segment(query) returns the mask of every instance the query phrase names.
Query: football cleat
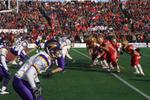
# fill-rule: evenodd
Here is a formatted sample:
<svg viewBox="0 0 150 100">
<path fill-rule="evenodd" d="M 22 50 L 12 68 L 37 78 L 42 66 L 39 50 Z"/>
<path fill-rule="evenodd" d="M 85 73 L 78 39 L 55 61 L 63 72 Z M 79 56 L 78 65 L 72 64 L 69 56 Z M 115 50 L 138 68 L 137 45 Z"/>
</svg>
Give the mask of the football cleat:
<svg viewBox="0 0 150 100">
<path fill-rule="evenodd" d="M 145 76 L 145 74 L 143 73 L 139 74 L 142 76 Z"/>
<path fill-rule="evenodd" d="M 6 95 L 10 93 L 6 91 L 5 91 L 1 91 L 0 94 L 2 95 Z"/>
</svg>

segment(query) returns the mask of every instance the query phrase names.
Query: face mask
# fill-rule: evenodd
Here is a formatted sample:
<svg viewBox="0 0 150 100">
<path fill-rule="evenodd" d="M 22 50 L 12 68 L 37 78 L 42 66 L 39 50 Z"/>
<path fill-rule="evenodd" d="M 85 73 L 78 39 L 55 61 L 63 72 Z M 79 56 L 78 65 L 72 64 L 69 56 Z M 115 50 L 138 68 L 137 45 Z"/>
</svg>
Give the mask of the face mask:
<svg viewBox="0 0 150 100">
<path fill-rule="evenodd" d="M 63 55 L 62 54 L 60 50 L 59 49 L 56 53 L 56 57 L 59 58 Z"/>
</svg>

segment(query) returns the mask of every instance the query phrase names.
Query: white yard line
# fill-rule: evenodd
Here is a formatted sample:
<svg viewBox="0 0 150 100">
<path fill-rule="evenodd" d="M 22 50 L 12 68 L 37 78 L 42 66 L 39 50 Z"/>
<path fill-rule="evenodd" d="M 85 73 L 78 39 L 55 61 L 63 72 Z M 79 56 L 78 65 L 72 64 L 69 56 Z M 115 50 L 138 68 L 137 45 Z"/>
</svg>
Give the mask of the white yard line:
<svg viewBox="0 0 150 100">
<path fill-rule="evenodd" d="M 111 73 L 113 76 L 119 80 L 124 84 L 130 88 L 138 93 L 144 97 L 148 100 L 150 100 L 150 96 L 149 96 L 137 88 L 126 81 L 122 78 L 116 74 L 115 73 Z M 89 59 L 91 59 L 89 56 L 77 50 L 74 49 L 72 50 L 88 58 Z"/>
<path fill-rule="evenodd" d="M 149 100 L 150 100 L 150 96 L 149 96 L 137 88 L 126 81 L 122 78 L 116 74 L 114 73 L 110 73 L 119 80 L 130 88 L 132 89 L 143 96 Z"/>
</svg>

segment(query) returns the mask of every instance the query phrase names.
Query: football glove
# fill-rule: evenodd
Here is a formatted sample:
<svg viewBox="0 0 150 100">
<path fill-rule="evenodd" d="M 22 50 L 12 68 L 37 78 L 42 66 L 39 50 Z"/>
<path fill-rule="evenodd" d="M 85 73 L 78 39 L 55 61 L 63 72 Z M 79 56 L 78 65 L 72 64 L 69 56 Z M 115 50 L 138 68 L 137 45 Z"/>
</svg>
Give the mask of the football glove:
<svg viewBox="0 0 150 100">
<path fill-rule="evenodd" d="M 40 91 L 37 87 L 33 89 L 33 92 L 34 100 L 39 100 L 37 99 L 41 96 L 41 92 Z"/>
<path fill-rule="evenodd" d="M 52 78 L 52 77 L 54 74 L 50 72 L 48 74 L 47 72 L 46 78 Z"/>
<path fill-rule="evenodd" d="M 42 88 L 40 82 L 37 82 L 36 85 L 40 93 L 41 95 L 42 93 Z"/>
</svg>

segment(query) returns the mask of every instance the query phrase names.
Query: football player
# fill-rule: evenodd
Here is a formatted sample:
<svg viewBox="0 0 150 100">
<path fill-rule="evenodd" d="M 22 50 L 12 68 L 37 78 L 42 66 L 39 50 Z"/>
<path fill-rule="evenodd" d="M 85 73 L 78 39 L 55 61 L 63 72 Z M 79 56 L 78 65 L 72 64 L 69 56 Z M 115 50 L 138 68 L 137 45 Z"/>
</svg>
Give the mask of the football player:
<svg viewBox="0 0 150 100">
<path fill-rule="evenodd" d="M 7 92 L 7 87 L 8 83 L 11 78 L 10 76 L 11 76 L 9 72 L 9 70 L 6 63 L 6 59 L 8 51 L 6 48 L 7 47 L 1 47 L 0 50 L 0 76 L 2 79 L 2 88 L 0 90 L 0 94 L 9 94 L 9 92 Z"/>
<path fill-rule="evenodd" d="M 131 65 L 135 70 L 135 74 L 144 76 L 145 75 L 142 68 L 140 63 L 141 57 L 140 49 L 139 48 L 135 48 L 133 45 L 128 43 L 128 41 L 124 41 L 123 44 L 123 50 L 131 56 Z"/>
<path fill-rule="evenodd" d="M 35 43 L 37 47 L 36 53 L 37 51 L 37 53 L 40 52 L 41 48 L 42 36 L 43 35 L 38 35 L 37 39 L 36 39 Z"/>
<path fill-rule="evenodd" d="M 118 64 L 118 60 L 120 55 L 121 49 L 121 45 L 117 42 L 116 38 L 112 38 L 110 42 L 111 42 L 112 46 L 116 49 L 117 53 L 117 55 L 115 59 L 116 59 L 116 67 L 119 71 L 120 69 L 120 68 Z"/>
<path fill-rule="evenodd" d="M 13 87 L 17 94 L 24 100 L 44 100 L 41 93 L 42 93 L 41 90 L 40 81 L 38 77 L 38 75 L 43 74 L 41 73 L 45 72 L 51 67 L 52 61 L 56 59 L 58 54 L 60 51 L 60 45 L 56 42 L 47 41 L 44 46 L 44 51 L 42 51 L 39 53 L 33 56 L 28 60 L 26 62 L 19 70 L 15 75 L 14 79 L 13 80 Z"/>
<path fill-rule="evenodd" d="M 117 52 L 116 48 L 114 48 L 110 41 L 106 40 L 101 36 L 99 37 L 98 38 L 98 43 L 100 44 L 96 45 L 100 47 L 99 48 L 103 49 L 106 54 L 106 61 L 108 62 L 109 66 L 108 65 L 109 69 L 108 71 L 111 71 L 109 70 L 116 68 L 118 73 L 119 71 L 120 73 L 120 69 L 117 63 Z"/>
<path fill-rule="evenodd" d="M 66 57 L 70 59 L 71 60 L 72 60 L 74 59 L 70 56 L 69 51 L 71 47 L 71 41 L 66 37 L 62 37 L 61 41 L 60 42 L 62 50 L 62 56 L 65 58 Z"/>
<path fill-rule="evenodd" d="M 10 50 L 11 53 L 18 57 L 19 57 L 19 62 L 20 60 L 19 65 L 20 65 L 25 62 L 28 58 L 27 53 L 26 55 L 25 49 L 27 48 L 28 42 L 26 41 L 22 41 L 20 42 L 19 42 L 13 46 Z"/>
<path fill-rule="evenodd" d="M 88 52 L 92 59 L 93 63 L 93 64 L 89 66 L 93 66 L 97 64 L 98 60 L 96 59 L 97 57 L 97 48 L 94 44 L 97 42 L 97 38 L 94 36 L 90 36 L 86 42 L 86 46 L 88 50 Z"/>
</svg>

